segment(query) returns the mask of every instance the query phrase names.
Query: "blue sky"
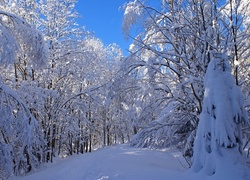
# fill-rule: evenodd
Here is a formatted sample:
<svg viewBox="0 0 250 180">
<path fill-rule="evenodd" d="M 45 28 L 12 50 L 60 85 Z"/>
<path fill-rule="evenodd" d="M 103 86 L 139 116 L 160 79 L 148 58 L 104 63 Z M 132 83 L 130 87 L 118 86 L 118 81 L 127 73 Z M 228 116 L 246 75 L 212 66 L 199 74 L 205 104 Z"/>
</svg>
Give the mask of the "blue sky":
<svg viewBox="0 0 250 180">
<path fill-rule="evenodd" d="M 103 41 L 104 45 L 109 45 L 107 44 L 116 43 L 122 48 L 124 55 L 127 55 L 126 49 L 128 49 L 130 42 L 131 44 L 131 40 L 129 41 L 125 40 L 121 30 L 122 26 L 122 24 L 123 10 L 119 10 L 119 7 L 123 5 L 126 2 L 128 2 L 128 0 L 79 0 L 77 4 L 76 5 L 76 9 L 82 17 L 82 19 L 78 20 L 79 25 L 81 26 L 85 26 L 88 31 L 94 32 L 94 35 L 99 38 Z"/>
</svg>

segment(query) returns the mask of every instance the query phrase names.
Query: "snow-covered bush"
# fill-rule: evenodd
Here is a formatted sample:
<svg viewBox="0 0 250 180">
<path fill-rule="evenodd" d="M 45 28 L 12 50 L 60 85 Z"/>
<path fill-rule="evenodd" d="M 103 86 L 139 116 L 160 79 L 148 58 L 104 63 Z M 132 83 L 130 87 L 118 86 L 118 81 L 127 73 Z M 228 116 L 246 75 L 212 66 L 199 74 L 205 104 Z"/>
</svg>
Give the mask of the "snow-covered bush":
<svg viewBox="0 0 250 180">
<path fill-rule="evenodd" d="M 42 148 L 44 144 L 42 137 L 41 131 L 35 118 L 31 114 L 29 110 L 24 103 L 15 92 L 2 83 L 1 82 L 0 91 L 0 113 L 1 117 L 0 122 L 0 146 L 1 144 L 0 152 L 1 156 L 0 163 L 0 170 L 5 177 L 13 173 L 17 175 L 25 173 L 30 171 L 36 168 L 40 164 L 42 156 Z"/>
</svg>

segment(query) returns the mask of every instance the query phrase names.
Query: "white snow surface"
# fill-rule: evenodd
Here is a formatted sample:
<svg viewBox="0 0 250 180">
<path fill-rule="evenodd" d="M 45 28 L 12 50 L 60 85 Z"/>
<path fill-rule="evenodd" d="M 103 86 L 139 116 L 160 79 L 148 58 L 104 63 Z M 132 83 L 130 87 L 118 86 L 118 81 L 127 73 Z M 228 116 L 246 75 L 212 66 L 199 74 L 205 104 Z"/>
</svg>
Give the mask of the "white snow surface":
<svg viewBox="0 0 250 180">
<path fill-rule="evenodd" d="M 97 151 L 80 155 L 75 155 L 65 159 L 59 159 L 54 163 L 45 165 L 48 167 L 42 167 L 41 169 L 26 176 L 20 177 L 12 177 L 11 180 L 85 180 L 103 180 L 107 179 L 132 180 L 183 180 L 181 179 L 190 180 L 199 180 L 197 179 L 209 180 L 224 179 L 231 180 L 232 178 L 227 176 L 227 169 L 225 166 L 225 173 L 221 174 L 221 176 L 207 176 L 201 173 L 195 174 L 187 169 L 187 165 L 184 159 L 182 158 L 181 153 L 176 150 L 171 149 L 167 149 L 163 151 L 159 151 L 147 149 L 142 149 L 130 147 L 131 146 L 124 144 L 126 145 L 118 145 L 97 150 Z M 233 171 L 231 168 L 229 171 Z"/>
</svg>

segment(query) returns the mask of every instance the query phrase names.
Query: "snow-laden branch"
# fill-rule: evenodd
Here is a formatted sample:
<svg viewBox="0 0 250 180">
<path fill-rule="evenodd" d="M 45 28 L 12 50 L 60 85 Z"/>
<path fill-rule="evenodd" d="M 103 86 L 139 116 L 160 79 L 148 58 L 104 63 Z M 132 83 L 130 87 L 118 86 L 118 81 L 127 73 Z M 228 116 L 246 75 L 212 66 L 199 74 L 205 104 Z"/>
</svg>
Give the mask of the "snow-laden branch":
<svg viewBox="0 0 250 180">
<path fill-rule="evenodd" d="M 44 65 L 47 61 L 47 48 L 43 38 L 42 34 L 35 29 L 24 20 L 13 14 L 0 10 L 0 39 L 1 37 L 0 46 L 0 64 L 12 64 L 17 61 L 17 57 L 21 57 L 25 54 L 28 58 L 28 62 L 33 68 L 38 68 Z"/>
</svg>

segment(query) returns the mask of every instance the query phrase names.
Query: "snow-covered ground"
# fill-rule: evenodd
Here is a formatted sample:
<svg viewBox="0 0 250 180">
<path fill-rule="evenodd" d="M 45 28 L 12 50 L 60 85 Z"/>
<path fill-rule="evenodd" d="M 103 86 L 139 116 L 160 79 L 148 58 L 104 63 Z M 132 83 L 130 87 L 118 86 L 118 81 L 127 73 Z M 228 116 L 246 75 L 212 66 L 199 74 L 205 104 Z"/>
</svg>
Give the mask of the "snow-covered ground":
<svg viewBox="0 0 250 180">
<path fill-rule="evenodd" d="M 169 149 L 164 151 L 156 151 L 145 149 L 134 148 L 127 145 L 117 145 L 110 147 L 100 149 L 92 153 L 74 156 L 66 159 L 62 159 L 52 164 L 49 164 L 38 171 L 30 174 L 24 177 L 13 177 L 12 180 L 103 180 L 107 179 L 132 180 L 179 180 L 186 179 L 184 180 L 206 179 L 210 180 L 218 179 L 218 177 L 206 177 L 201 174 L 193 174 L 187 171 L 187 164 L 178 151 Z M 228 180 L 231 178 L 227 176 L 223 176 Z"/>
</svg>

